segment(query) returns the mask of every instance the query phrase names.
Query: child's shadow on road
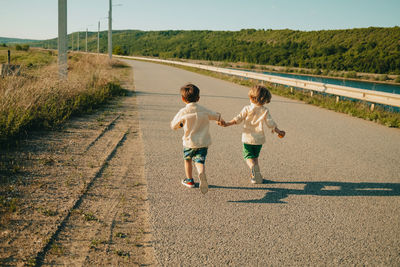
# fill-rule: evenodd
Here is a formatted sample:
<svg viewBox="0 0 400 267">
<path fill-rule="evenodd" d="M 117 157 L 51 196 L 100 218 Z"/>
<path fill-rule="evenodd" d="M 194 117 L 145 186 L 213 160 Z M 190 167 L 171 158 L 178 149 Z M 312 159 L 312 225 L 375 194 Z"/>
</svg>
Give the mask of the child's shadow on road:
<svg viewBox="0 0 400 267">
<path fill-rule="evenodd" d="M 302 195 L 325 196 L 400 196 L 400 183 L 358 183 L 336 182 L 331 182 L 327 181 L 321 182 L 275 182 L 267 181 L 269 182 L 260 186 L 248 187 L 235 187 L 212 185 L 208 186 L 211 188 L 222 189 L 253 190 L 258 190 L 267 191 L 264 197 L 260 199 L 228 201 L 234 203 L 277 203 L 284 204 L 288 202 L 282 201 L 290 195 Z M 304 184 L 304 189 L 291 189 L 278 187 L 274 187 L 271 185 L 299 185 Z M 270 185 L 270 187 L 264 187 Z"/>
</svg>

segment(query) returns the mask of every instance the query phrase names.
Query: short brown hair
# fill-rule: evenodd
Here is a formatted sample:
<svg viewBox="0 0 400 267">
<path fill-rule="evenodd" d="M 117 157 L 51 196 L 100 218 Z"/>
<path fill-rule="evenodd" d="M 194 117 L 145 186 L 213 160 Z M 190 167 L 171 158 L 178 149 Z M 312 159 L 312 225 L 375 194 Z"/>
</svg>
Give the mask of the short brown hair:
<svg viewBox="0 0 400 267">
<path fill-rule="evenodd" d="M 200 91 L 198 87 L 193 84 L 189 83 L 181 87 L 180 92 L 185 101 L 189 103 L 193 102 L 197 102 L 199 99 L 199 93 Z"/>
<path fill-rule="evenodd" d="M 260 105 L 264 105 L 265 103 L 269 103 L 271 99 L 271 94 L 267 88 L 265 86 L 261 85 L 257 85 L 255 86 L 254 86 L 249 90 L 248 95 L 251 101 L 256 104 Z"/>
</svg>

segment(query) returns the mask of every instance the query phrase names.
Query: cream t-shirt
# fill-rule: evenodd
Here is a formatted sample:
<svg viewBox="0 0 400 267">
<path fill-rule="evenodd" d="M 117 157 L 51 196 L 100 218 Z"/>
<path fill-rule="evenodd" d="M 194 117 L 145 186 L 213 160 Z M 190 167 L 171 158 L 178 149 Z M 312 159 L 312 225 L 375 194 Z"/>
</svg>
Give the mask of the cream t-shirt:
<svg viewBox="0 0 400 267">
<path fill-rule="evenodd" d="M 189 103 L 177 113 L 171 122 L 170 126 L 173 130 L 183 127 L 184 131 L 184 134 L 182 138 L 184 147 L 193 148 L 197 148 L 208 147 L 211 143 L 211 137 L 209 131 L 209 120 L 220 120 L 221 114 L 210 110 L 209 110 L 204 107 L 199 105 L 196 103 Z"/>
<path fill-rule="evenodd" d="M 265 143 L 265 136 L 264 131 L 265 125 L 270 128 L 274 128 L 278 126 L 273 120 L 268 109 L 264 106 L 257 105 L 253 103 L 244 107 L 240 113 L 232 119 L 239 125 L 243 120 L 244 122 L 242 136 L 242 142 L 248 144 L 256 145 L 260 145 Z"/>
</svg>

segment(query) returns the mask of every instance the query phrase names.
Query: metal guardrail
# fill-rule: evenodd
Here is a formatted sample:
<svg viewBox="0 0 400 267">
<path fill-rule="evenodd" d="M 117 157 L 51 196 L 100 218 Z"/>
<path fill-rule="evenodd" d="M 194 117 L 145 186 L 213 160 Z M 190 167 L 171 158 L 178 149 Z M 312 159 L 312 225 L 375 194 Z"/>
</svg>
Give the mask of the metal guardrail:
<svg viewBox="0 0 400 267">
<path fill-rule="evenodd" d="M 117 56 L 121 58 L 134 59 L 179 65 L 180 65 L 202 69 L 221 73 L 225 74 L 232 75 L 278 84 L 287 85 L 285 86 L 300 88 L 313 91 L 356 99 L 373 103 L 377 103 L 391 106 L 400 107 L 400 95 L 396 94 L 355 88 L 337 85 L 303 80 L 264 74 L 223 68 L 198 64 L 166 60 L 141 57 L 125 56 Z M 374 106 L 372 103 L 371 110 Z"/>
</svg>

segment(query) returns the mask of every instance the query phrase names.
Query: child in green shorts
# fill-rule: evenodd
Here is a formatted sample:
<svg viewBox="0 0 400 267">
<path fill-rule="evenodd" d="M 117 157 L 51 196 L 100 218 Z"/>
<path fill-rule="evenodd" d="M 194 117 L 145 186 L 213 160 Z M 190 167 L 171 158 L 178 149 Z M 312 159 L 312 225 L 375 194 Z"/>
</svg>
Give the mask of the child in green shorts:
<svg viewBox="0 0 400 267">
<path fill-rule="evenodd" d="M 268 109 L 263 105 L 270 102 L 271 98 L 271 94 L 265 86 L 258 85 L 250 88 L 248 95 L 250 99 L 250 105 L 245 106 L 239 114 L 230 121 L 228 122 L 221 120 L 218 124 L 225 127 L 244 122 L 242 135 L 243 149 L 243 156 L 247 164 L 251 171 L 251 182 L 259 184 L 263 182 L 263 178 L 261 174 L 258 159 L 262 146 L 265 142 L 265 136 L 264 131 L 265 125 L 273 130 L 271 131 L 277 133 L 280 138 L 284 137 L 285 132 L 278 129 L 276 124 L 273 120 Z"/>
</svg>

